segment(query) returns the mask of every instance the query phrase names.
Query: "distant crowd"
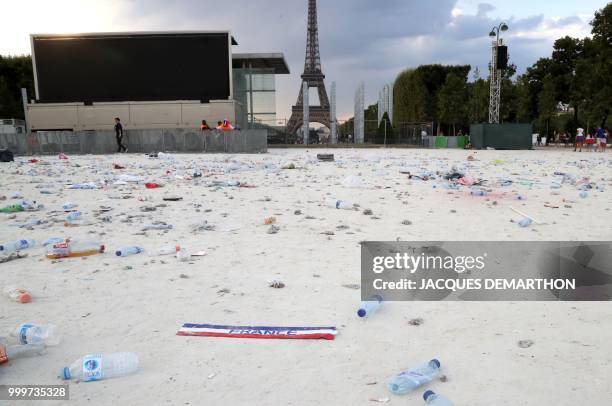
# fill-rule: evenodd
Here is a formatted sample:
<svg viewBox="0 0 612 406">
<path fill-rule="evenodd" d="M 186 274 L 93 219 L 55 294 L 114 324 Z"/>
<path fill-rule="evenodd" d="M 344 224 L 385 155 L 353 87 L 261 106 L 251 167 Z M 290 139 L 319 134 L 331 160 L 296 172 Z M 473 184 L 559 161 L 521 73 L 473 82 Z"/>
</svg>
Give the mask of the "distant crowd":
<svg viewBox="0 0 612 406">
<path fill-rule="evenodd" d="M 537 146 L 549 146 L 554 145 L 568 147 L 573 146 L 575 151 L 581 152 L 584 146 L 586 151 L 594 151 L 605 152 L 607 145 L 607 141 L 610 135 L 608 128 L 599 127 L 594 132 L 587 132 L 582 128 L 577 128 L 576 132 L 574 136 L 569 132 L 559 133 L 555 131 L 551 138 L 543 137 L 538 134 L 537 139 Z"/>
</svg>

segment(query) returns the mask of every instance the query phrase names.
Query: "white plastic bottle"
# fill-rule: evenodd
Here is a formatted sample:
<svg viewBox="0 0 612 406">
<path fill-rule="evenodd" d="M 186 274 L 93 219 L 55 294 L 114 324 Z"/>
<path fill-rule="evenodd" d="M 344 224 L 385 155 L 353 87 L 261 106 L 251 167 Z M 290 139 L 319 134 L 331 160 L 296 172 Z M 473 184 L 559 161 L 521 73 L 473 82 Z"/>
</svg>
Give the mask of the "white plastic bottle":
<svg viewBox="0 0 612 406">
<path fill-rule="evenodd" d="M 120 249 L 115 252 L 116 256 L 123 257 L 124 257 L 137 254 L 144 252 L 144 249 L 140 247 L 135 246 L 132 246 L 128 247 L 124 247 Z"/>
<path fill-rule="evenodd" d="M 91 381 L 107 379 L 128 375 L 137 371 L 139 364 L 138 354 L 126 352 L 118 353 L 96 354 L 85 355 L 74 362 L 68 367 L 64 367 L 58 376 L 62 379 L 67 380 L 73 379 L 84 381 Z"/>
<path fill-rule="evenodd" d="M 440 374 L 440 363 L 437 359 L 433 359 L 429 362 L 404 371 L 391 379 L 388 383 L 388 389 L 393 393 L 397 395 L 403 395 L 413 391 L 423 385 L 430 382 Z"/>
<path fill-rule="evenodd" d="M 17 342 L 24 345 L 33 344 L 43 344 L 47 346 L 57 346 L 61 341 L 61 337 L 58 333 L 58 330 L 56 326 L 52 324 L 44 324 L 40 325 L 28 323 L 25 323 L 18 326 L 11 331 L 11 337 L 15 338 Z"/>
<path fill-rule="evenodd" d="M 431 390 L 427 390 L 423 395 L 424 400 L 427 405 L 440 406 L 453 406 L 453 404 L 449 399 L 442 395 L 437 394 Z"/>
<path fill-rule="evenodd" d="M 5 346 L 0 343 L 0 365 L 9 361 L 11 361 L 17 358 L 40 355 L 46 353 L 45 346 L 41 344 L 35 345 L 15 345 Z"/>
</svg>

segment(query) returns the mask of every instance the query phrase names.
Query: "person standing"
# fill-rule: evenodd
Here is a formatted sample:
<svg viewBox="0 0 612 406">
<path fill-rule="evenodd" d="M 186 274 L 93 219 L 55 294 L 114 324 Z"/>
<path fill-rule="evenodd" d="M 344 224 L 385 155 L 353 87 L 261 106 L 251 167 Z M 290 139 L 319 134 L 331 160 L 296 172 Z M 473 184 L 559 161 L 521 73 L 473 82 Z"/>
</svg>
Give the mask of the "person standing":
<svg viewBox="0 0 612 406">
<path fill-rule="evenodd" d="M 584 129 L 582 128 L 577 128 L 577 131 L 575 139 L 575 146 L 574 150 L 575 152 L 578 147 L 580 153 L 584 142 Z"/>
<path fill-rule="evenodd" d="M 117 152 L 119 153 L 128 151 L 127 147 L 122 144 L 123 135 L 123 127 L 122 125 L 119 117 L 115 117 L 115 125 L 114 127 L 116 135 L 116 140 L 118 148 Z"/>
<path fill-rule="evenodd" d="M 596 149 L 602 151 L 600 152 L 605 152 L 605 151 L 607 144 L 606 130 L 605 130 L 601 127 L 599 127 L 596 134 L 597 141 L 597 145 Z"/>
</svg>

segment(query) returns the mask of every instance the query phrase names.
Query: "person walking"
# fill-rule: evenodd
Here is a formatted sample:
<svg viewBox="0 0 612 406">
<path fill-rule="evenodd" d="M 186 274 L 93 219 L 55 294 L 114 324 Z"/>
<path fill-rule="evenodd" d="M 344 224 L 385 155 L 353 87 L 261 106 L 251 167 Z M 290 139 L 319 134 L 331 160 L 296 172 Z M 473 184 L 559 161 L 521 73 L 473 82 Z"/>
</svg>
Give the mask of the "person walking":
<svg viewBox="0 0 612 406">
<path fill-rule="evenodd" d="M 128 152 L 128 151 L 127 147 L 123 145 L 122 141 L 123 137 L 123 127 L 122 125 L 119 117 L 115 117 L 115 125 L 114 127 L 116 135 L 116 140 L 118 148 L 117 152 L 119 153 L 124 152 Z"/>
</svg>

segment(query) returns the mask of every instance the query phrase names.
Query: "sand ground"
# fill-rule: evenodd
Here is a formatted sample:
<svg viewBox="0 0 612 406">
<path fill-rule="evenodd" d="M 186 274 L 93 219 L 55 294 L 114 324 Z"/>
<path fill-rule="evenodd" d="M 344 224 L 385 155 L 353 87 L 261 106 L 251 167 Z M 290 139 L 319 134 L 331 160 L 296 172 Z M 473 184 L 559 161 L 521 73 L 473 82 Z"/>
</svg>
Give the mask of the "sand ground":
<svg viewBox="0 0 612 406">
<path fill-rule="evenodd" d="M 30 290 L 34 298 L 31 304 L 20 305 L 0 296 L 0 328 L 5 331 L 22 322 L 54 323 L 62 330 L 63 342 L 43 356 L 16 360 L 0 368 L 0 384 L 56 384 L 59 370 L 85 353 L 133 351 L 140 355 L 141 368 L 137 374 L 119 379 L 88 383 L 71 383 L 71 400 L 45 404 L 159 405 L 369 405 L 371 398 L 389 398 L 390 405 L 422 405 L 421 393 L 400 397 L 391 395 L 384 386 L 387 378 L 407 367 L 437 357 L 448 379 L 428 386 L 452 399 L 456 405 L 609 405 L 612 398 L 612 302 L 388 302 L 372 319 L 358 319 L 355 314 L 360 298 L 359 291 L 342 286 L 360 283 L 360 241 L 431 240 L 497 240 L 502 241 L 611 240 L 612 164 L 609 153 L 577 153 L 567 150 L 525 151 L 399 150 L 274 150 L 261 155 L 173 155 L 153 160 L 141 155 L 73 156 L 65 162 L 53 157 L 38 157 L 51 165 L 27 163 L 28 157 L 2 166 L 0 194 L 9 197 L 2 205 L 18 202 L 9 198 L 16 192 L 45 205 L 43 211 L 0 216 L 0 242 L 32 237 L 39 242 L 51 237 L 99 239 L 112 251 L 124 245 L 139 245 L 149 252 L 120 259 L 110 254 L 51 262 L 40 245 L 28 251 L 29 257 L 0 265 L 0 287 L 15 283 Z M 340 332 L 335 340 L 256 340 L 175 336 L 176 331 L 185 322 L 254 325 L 335 325 Z M 490 196 L 472 196 L 467 192 L 432 187 L 438 182 L 411 180 L 401 172 L 447 171 L 454 165 L 495 184 L 500 177 L 514 180 L 510 187 L 495 186 Z M 575 186 L 564 184 L 557 195 L 550 187 L 555 170 L 589 178 L 604 191 L 590 190 L 587 198 L 580 198 Z M 206 251 L 206 255 L 181 264 L 174 258 L 148 255 L 163 245 L 177 243 L 193 252 Z M 84 215 L 80 226 L 64 227 L 61 206 L 66 201 L 78 203 Z M 162 189 L 145 189 L 142 184 L 114 184 L 125 173 L 166 184 Z M 359 211 L 334 210 L 323 204 L 328 197 L 348 200 L 360 205 Z M 509 207 L 516 207 L 545 224 L 520 229 L 514 221 L 521 219 Z M 108 184 L 99 190 L 69 190 L 66 184 L 87 181 Z M 140 231 L 144 224 L 162 220 L 174 226 L 170 231 Z M 208 187 L 213 180 L 236 180 L 256 187 Z M 266 216 L 276 216 L 280 232 L 270 235 L 262 222 Z M 316 153 L 335 153 L 335 163 L 316 163 Z M 33 217 L 47 222 L 27 229 L 14 226 Z M 205 221 L 217 229 L 192 233 L 191 226 Z M 363 183 L 357 189 L 342 184 L 349 175 Z M 286 283 L 284 290 L 267 287 L 272 278 Z M 409 326 L 407 319 L 423 317 L 422 326 Z M 518 340 L 534 340 L 531 348 L 518 348 Z M 285 171 L 278 168 L 289 161 L 299 168 Z M 188 179 L 196 168 L 203 172 L 203 178 Z M 183 196 L 181 201 L 165 202 L 163 196 Z M 113 162 L 127 167 L 123 170 L 112 170 Z M 102 205 L 113 209 L 96 215 Z M 142 211 L 144 206 L 157 206 L 154 211 Z M 374 215 L 362 214 L 367 207 Z"/>
</svg>

